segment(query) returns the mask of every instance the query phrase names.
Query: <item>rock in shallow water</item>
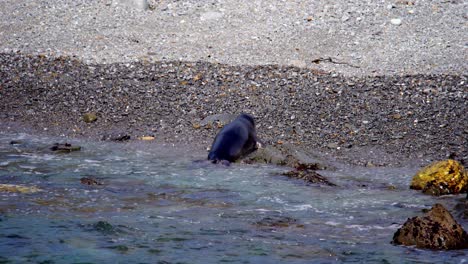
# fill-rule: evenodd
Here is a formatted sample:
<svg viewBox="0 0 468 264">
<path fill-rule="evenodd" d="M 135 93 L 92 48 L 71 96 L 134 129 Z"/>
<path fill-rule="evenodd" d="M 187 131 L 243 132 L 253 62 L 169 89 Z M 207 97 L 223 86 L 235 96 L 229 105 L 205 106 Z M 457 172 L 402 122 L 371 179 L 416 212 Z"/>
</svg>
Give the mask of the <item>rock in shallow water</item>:
<svg viewBox="0 0 468 264">
<path fill-rule="evenodd" d="M 257 150 L 243 159 L 243 162 L 248 163 L 264 163 L 277 165 L 282 166 L 286 166 L 295 168 L 299 170 L 304 170 L 308 169 L 312 170 L 316 170 L 333 169 L 333 166 L 324 161 L 319 158 L 314 154 L 308 152 L 303 149 L 298 147 L 291 144 L 281 144 L 283 145 L 270 146 L 266 146 Z"/>
<path fill-rule="evenodd" d="M 414 176 L 410 187 L 411 189 L 422 190 L 424 194 L 438 195 L 465 193 L 468 189 L 468 174 L 462 164 L 454 160 L 449 159 L 447 160 L 435 162 L 422 169 Z"/>
<path fill-rule="evenodd" d="M 81 184 L 88 185 L 102 185 L 102 183 L 93 178 L 85 177 L 84 177 L 80 179 Z"/>
<path fill-rule="evenodd" d="M 419 248 L 443 250 L 462 249 L 468 248 L 468 235 L 464 229 L 455 221 L 450 213 L 440 204 L 435 204 L 429 212 L 424 217 L 415 217 L 408 219 L 404 225 L 394 234 L 393 243 L 398 245 L 415 246 Z"/>
<path fill-rule="evenodd" d="M 49 149 L 55 152 L 62 153 L 67 153 L 75 151 L 77 151 L 81 150 L 81 147 L 79 146 L 74 146 L 68 143 L 60 144 L 62 143 L 56 143 Z"/>
<path fill-rule="evenodd" d="M 35 193 L 41 191 L 43 191 L 42 190 L 34 186 L 29 186 L 31 187 L 26 186 L 9 184 L 0 184 L 0 192 L 20 193 Z"/>
<path fill-rule="evenodd" d="M 291 178 L 295 178 L 303 180 L 308 182 L 313 183 L 321 184 L 331 186 L 337 186 L 321 175 L 316 172 L 312 170 L 293 170 L 295 171 L 291 171 L 281 174 Z"/>
</svg>

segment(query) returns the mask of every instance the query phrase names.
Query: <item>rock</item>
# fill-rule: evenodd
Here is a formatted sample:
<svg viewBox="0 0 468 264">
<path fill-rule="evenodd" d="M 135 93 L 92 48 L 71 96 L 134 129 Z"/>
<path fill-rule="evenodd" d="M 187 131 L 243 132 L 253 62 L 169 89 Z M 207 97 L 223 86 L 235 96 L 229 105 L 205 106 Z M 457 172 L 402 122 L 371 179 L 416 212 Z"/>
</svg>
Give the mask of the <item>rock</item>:
<svg viewBox="0 0 468 264">
<path fill-rule="evenodd" d="M 464 249 L 468 249 L 468 235 L 464 229 L 455 221 L 450 213 L 440 204 L 435 204 L 429 212 L 422 217 L 415 217 L 408 219 L 404 225 L 394 234 L 393 243 L 398 245 L 413 246 L 420 248 L 441 250 Z"/>
<path fill-rule="evenodd" d="M 93 112 L 88 112 L 90 113 L 85 113 L 83 116 L 83 118 L 84 122 L 89 123 L 95 122 L 97 119 L 97 117 L 95 113 Z"/>
<path fill-rule="evenodd" d="M 56 143 L 49 149 L 55 152 L 62 153 L 67 153 L 75 151 L 77 151 L 81 150 L 81 147 L 79 146 L 72 146 L 71 144 L 67 143 L 62 144 L 60 143 Z"/>
<path fill-rule="evenodd" d="M 434 162 L 417 172 L 417 174 L 413 177 L 410 188 L 412 189 L 421 190 L 426 194 L 437 195 L 452 194 L 465 193 L 468 189 L 468 174 L 462 164 L 457 161 L 450 159 L 447 160 Z"/>
<path fill-rule="evenodd" d="M 274 146 L 268 146 L 261 148 L 244 158 L 242 162 L 249 163 L 265 163 L 277 165 L 282 166 L 287 166 L 302 170 L 308 169 L 315 170 L 333 169 L 333 167 L 322 160 L 312 153 L 304 150 L 297 146 L 290 144 L 281 144 Z"/>
<path fill-rule="evenodd" d="M 298 226 L 297 224 L 297 220 L 293 218 L 286 216 L 269 216 L 265 217 L 259 221 L 255 222 L 255 226 L 265 228 L 282 228 L 289 227 L 293 225 Z"/>
<path fill-rule="evenodd" d="M 93 178 L 84 177 L 80 179 L 81 184 L 88 185 L 102 185 L 102 183 Z"/>
<path fill-rule="evenodd" d="M 116 141 L 121 142 L 126 141 L 131 139 L 131 136 L 125 133 L 117 132 L 116 133 L 108 134 L 104 135 L 101 139 L 105 141 Z"/>
<path fill-rule="evenodd" d="M 312 170 L 306 169 L 308 170 L 296 170 L 287 172 L 282 174 L 283 175 L 291 178 L 295 178 L 300 179 L 306 181 L 310 183 L 314 183 L 326 185 L 331 186 L 336 186 L 336 184 L 332 183 L 327 179 L 316 172 Z"/>
<path fill-rule="evenodd" d="M 401 19 L 397 18 L 393 19 L 390 20 L 391 24 L 396 25 L 401 25 L 402 21 Z"/>
<path fill-rule="evenodd" d="M 105 221 L 99 221 L 93 225 L 94 229 L 95 230 L 101 233 L 106 234 L 113 234 L 117 233 L 117 229 L 109 223 Z"/>
<path fill-rule="evenodd" d="M 267 147 L 257 149 L 257 150 L 248 156 L 243 160 L 246 163 L 262 163 L 273 164 L 281 166 L 287 164 L 286 159 L 282 153 L 277 149 L 271 146 L 265 146 Z"/>
<path fill-rule="evenodd" d="M 0 192 L 20 193 L 35 193 L 41 191 L 43 191 L 42 190 L 34 186 L 29 187 L 27 186 L 20 185 L 6 184 L 0 184 Z"/>
<path fill-rule="evenodd" d="M 126 6 L 134 9 L 141 10 L 148 10 L 149 6 L 149 5 L 147 0 L 112 0 L 112 5 L 117 5 Z"/>
</svg>

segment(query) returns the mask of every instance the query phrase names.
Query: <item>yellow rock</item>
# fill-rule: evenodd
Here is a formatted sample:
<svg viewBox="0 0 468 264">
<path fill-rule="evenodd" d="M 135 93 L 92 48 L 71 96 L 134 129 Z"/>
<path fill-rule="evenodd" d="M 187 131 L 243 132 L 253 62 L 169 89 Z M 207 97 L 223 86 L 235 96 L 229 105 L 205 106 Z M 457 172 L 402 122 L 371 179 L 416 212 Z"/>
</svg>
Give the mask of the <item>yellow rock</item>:
<svg viewBox="0 0 468 264">
<path fill-rule="evenodd" d="M 41 191 L 43 190 L 33 186 L 29 187 L 20 185 L 6 184 L 0 184 L 0 192 L 7 192 L 26 193 L 35 193 Z"/>
<path fill-rule="evenodd" d="M 410 189 L 422 190 L 427 193 L 438 195 L 443 194 L 455 194 L 465 192 L 468 190 L 468 174 L 464 167 L 457 161 L 449 159 L 447 160 L 434 162 L 420 170 L 413 178 Z"/>
<path fill-rule="evenodd" d="M 152 136 L 143 136 L 138 139 L 142 140 L 149 141 L 151 140 L 154 140 L 156 138 Z"/>
</svg>

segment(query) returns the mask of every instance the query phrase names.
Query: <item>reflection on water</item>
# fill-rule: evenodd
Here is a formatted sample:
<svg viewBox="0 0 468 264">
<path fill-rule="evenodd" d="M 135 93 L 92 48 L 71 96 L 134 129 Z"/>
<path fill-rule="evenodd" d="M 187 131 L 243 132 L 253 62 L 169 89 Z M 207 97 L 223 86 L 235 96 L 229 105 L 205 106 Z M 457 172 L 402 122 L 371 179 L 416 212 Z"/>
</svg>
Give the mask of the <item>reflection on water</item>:
<svg viewBox="0 0 468 264">
<path fill-rule="evenodd" d="M 390 245 L 394 232 L 407 219 L 438 202 L 452 208 L 456 201 L 454 197 L 436 198 L 423 195 L 408 189 L 410 178 L 417 168 L 346 168 L 321 173 L 340 186 L 336 187 L 313 185 L 276 175 L 285 168 L 267 166 L 235 164 L 229 167 L 192 163 L 193 160 L 205 158 L 205 153 L 189 153 L 182 148 L 163 147 L 154 143 L 142 142 L 124 144 L 77 141 L 71 142 L 82 146 L 82 151 L 65 154 L 54 154 L 47 148 L 60 139 L 42 138 L 25 135 L 0 134 L 0 183 L 37 187 L 43 191 L 34 193 L 0 192 L 0 262 L 89 263 L 216 263 L 224 262 L 243 263 L 327 263 L 335 262 L 420 263 L 463 263 L 468 259 L 465 251 L 437 252 Z M 103 185 L 85 185 L 79 180 L 84 177 L 98 180 Z M 21 141 L 21 144 L 10 144 L 11 140 Z"/>
</svg>

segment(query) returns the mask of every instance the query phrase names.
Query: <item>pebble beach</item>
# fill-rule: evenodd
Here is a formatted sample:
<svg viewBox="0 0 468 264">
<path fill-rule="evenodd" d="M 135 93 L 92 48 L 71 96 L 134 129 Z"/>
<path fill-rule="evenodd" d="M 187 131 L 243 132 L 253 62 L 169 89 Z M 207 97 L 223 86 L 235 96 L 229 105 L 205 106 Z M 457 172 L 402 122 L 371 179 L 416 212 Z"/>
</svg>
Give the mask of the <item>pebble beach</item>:
<svg viewBox="0 0 468 264">
<path fill-rule="evenodd" d="M 217 115 L 234 115 L 244 111 L 256 117 L 259 137 L 268 144 L 291 143 L 352 164 L 374 166 L 412 163 L 423 164 L 436 159 L 453 157 L 463 161 L 468 158 L 467 141 L 468 137 L 466 55 L 463 40 L 466 3 L 462 1 L 434 2 L 385 1 L 377 3 L 346 2 L 331 5 L 324 2 L 280 1 L 269 3 L 255 1 L 251 4 L 220 1 L 172 1 L 150 2 L 147 11 L 115 4 L 111 1 L 21 1 L 4 1 L 1 11 L 0 56 L 0 120 L 3 130 L 32 130 L 37 133 L 89 138 L 98 140 L 111 133 L 127 134 L 135 138 L 151 134 L 160 143 L 189 145 L 198 151 L 204 151 L 218 130 L 219 122 L 207 125 L 203 121 Z M 89 123 L 83 122 L 83 113 L 96 112 L 97 122 Z"/>
</svg>

